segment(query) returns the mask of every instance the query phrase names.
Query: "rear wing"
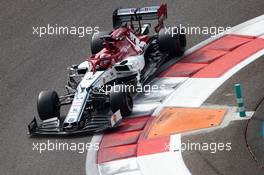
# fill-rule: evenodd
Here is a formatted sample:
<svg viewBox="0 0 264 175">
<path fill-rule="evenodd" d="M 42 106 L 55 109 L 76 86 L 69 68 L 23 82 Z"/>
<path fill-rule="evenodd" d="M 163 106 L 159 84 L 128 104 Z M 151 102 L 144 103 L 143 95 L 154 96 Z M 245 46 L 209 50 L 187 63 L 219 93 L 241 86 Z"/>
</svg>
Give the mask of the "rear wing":
<svg viewBox="0 0 264 175">
<path fill-rule="evenodd" d="M 160 6 L 154 6 L 139 8 L 126 8 L 122 9 L 120 8 L 115 10 L 113 14 L 113 27 L 116 28 L 120 27 L 121 26 L 123 22 L 135 21 L 142 20 L 158 20 L 158 26 L 163 24 L 164 19 L 168 18 L 167 17 L 167 4 L 163 4 Z"/>
</svg>

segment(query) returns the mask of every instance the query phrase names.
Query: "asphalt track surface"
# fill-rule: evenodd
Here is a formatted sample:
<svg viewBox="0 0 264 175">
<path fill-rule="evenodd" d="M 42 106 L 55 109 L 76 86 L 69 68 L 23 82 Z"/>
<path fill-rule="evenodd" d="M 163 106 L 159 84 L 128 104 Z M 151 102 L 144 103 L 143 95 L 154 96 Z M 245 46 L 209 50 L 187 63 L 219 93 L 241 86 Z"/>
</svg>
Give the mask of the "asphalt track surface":
<svg viewBox="0 0 264 175">
<path fill-rule="evenodd" d="M 86 57 L 90 55 L 90 44 L 91 35 L 81 38 L 74 36 L 48 36 L 40 38 L 33 34 L 32 26 L 45 26 L 48 24 L 58 24 L 62 26 L 99 26 L 101 30 L 110 30 L 112 25 L 111 16 L 113 10 L 118 7 L 135 7 L 157 5 L 162 2 L 156 1 L 102 1 L 67 0 L 63 1 L 33 0 L 22 0 L 8 1 L 0 0 L 0 7 L 0 80 L 1 84 L 0 89 L 0 139 L 1 143 L 0 156 L 0 166 L 1 174 L 85 174 L 85 161 L 86 153 L 82 154 L 73 151 L 47 152 L 40 153 L 32 150 L 32 142 L 45 142 L 49 139 L 55 141 L 55 139 L 59 142 L 73 142 L 77 143 L 90 141 L 91 136 L 85 136 L 74 138 L 33 138 L 28 137 L 26 127 L 28 123 L 36 112 L 36 98 L 39 92 L 44 89 L 55 89 L 62 94 L 66 78 L 66 67 L 72 64 L 81 62 Z M 252 18 L 263 14 L 264 0 L 251 1 L 235 0 L 231 1 L 215 0 L 202 0 L 198 1 L 194 0 L 180 0 L 178 1 L 168 1 L 168 19 L 165 24 L 169 25 L 188 24 L 196 26 L 233 26 Z M 205 35 L 190 35 L 188 38 L 188 48 L 209 37 Z M 254 70 L 255 74 L 259 73 Z"/>
</svg>

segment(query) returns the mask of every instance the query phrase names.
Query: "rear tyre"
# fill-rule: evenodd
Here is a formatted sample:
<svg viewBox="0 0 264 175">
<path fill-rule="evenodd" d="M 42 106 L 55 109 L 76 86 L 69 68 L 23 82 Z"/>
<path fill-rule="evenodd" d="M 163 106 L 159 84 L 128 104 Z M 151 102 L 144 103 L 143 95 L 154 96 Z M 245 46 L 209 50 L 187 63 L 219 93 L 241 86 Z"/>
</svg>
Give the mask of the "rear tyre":
<svg viewBox="0 0 264 175">
<path fill-rule="evenodd" d="M 37 109 L 39 116 L 41 120 L 44 120 L 55 117 L 59 117 L 60 113 L 60 104 L 58 94 L 54 91 L 41 91 L 39 94 L 37 101 Z"/>
<path fill-rule="evenodd" d="M 113 24 L 113 28 L 116 29 L 120 27 L 121 27 L 122 23 L 120 19 L 117 14 L 118 9 L 116 9 L 113 13 L 112 20 Z"/>
<path fill-rule="evenodd" d="M 125 85 L 116 85 L 111 89 L 110 96 L 110 107 L 113 113 L 114 113 L 119 110 L 122 116 L 125 117 L 131 114 L 132 113 L 133 105 L 133 100 L 131 95 L 130 92 L 128 92 Z"/>
<path fill-rule="evenodd" d="M 159 50 L 163 53 L 167 53 L 172 57 L 176 57 L 181 56 L 184 54 L 186 45 L 186 38 L 185 34 L 180 34 L 183 32 L 179 32 L 179 28 L 171 28 L 173 29 L 168 31 L 164 28 L 162 28 L 159 32 L 158 36 L 158 40 Z"/>
<path fill-rule="evenodd" d="M 93 34 L 91 42 L 91 50 L 92 54 L 95 54 L 102 50 L 104 48 L 103 43 L 104 43 L 104 39 L 99 38 L 105 35 L 109 35 L 111 33 L 108 31 L 100 31 L 99 33 L 95 34 Z"/>
</svg>

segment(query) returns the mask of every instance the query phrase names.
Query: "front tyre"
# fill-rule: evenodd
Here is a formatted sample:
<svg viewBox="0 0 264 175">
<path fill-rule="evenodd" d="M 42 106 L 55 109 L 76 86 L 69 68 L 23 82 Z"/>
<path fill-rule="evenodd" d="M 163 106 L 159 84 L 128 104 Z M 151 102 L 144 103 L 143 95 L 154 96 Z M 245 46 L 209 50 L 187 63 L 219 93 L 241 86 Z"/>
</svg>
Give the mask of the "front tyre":
<svg viewBox="0 0 264 175">
<path fill-rule="evenodd" d="M 114 113 L 119 110 L 120 110 L 121 115 L 124 117 L 128 116 L 132 113 L 133 105 L 133 100 L 131 95 L 128 91 L 125 85 L 117 85 L 112 87 L 110 94 L 110 107 L 113 113 Z"/>
<path fill-rule="evenodd" d="M 37 101 L 37 109 L 39 116 L 40 119 L 43 120 L 44 120 L 55 117 L 59 117 L 60 113 L 60 104 L 58 94 L 54 91 L 41 91 L 39 94 Z"/>
<path fill-rule="evenodd" d="M 186 43 L 186 35 L 179 31 L 180 29 L 175 27 L 173 28 L 170 27 L 168 28 L 167 29 L 171 29 L 170 30 L 166 30 L 166 29 L 166 27 L 160 30 L 158 36 L 158 40 L 159 50 L 163 53 L 167 53 L 172 57 L 178 57 L 183 55 L 185 51 Z"/>
</svg>

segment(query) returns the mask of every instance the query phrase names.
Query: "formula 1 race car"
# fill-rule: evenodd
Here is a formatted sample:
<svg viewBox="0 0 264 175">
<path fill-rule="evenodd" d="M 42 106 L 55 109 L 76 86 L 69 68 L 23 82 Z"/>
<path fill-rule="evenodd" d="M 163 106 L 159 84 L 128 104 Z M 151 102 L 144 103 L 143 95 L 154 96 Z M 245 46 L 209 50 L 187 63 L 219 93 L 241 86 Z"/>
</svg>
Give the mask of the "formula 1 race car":
<svg viewBox="0 0 264 175">
<path fill-rule="evenodd" d="M 113 26 L 114 30 L 110 32 L 102 31 L 93 35 L 91 42 L 91 49 L 92 55 L 85 61 L 78 65 L 72 65 L 69 69 L 68 81 L 66 86 L 67 94 L 59 97 L 55 91 L 44 91 L 40 92 L 37 102 L 37 109 L 39 118 L 34 117 L 32 121 L 28 126 L 29 134 L 68 134 L 84 132 L 98 132 L 118 126 L 122 118 L 130 115 L 133 108 L 133 98 L 135 94 L 133 87 L 140 86 L 145 84 L 155 77 L 157 72 L 162 65 L 170 59 L 181 58 L 185 50 L 186 44 L 186 40 L 185 35 L 174 31 L 168 32 L 163 22 L 167 17 L 167 5 L 163 4 L 160 6 L 155 6 L 140 8 L 136 8 L 116 9 L 113 13 Z M 151 23 L 143 23 L 149 20 L 154 20 L 155 18 L 158 22 L 153 35 L 149 35 Z M 67 115 L 63 117 L 60 113 L 60 108 L 66 105 L 71 105 Z"/>
</svg>

